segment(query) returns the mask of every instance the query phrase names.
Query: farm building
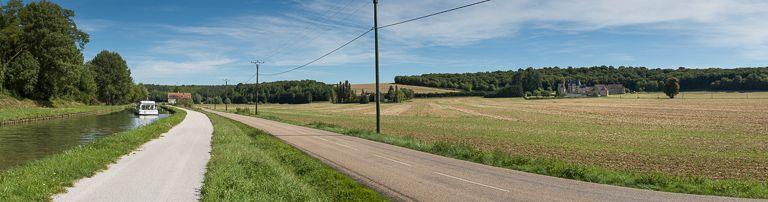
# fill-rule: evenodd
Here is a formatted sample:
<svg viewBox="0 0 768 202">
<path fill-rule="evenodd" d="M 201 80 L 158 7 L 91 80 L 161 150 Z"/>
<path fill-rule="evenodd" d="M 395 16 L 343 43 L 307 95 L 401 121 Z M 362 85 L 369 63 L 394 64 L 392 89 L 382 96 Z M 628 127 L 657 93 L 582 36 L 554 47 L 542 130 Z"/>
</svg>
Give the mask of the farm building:
<svg viewBox="0 0 768 202">
<path fill-rule="evenodd" d="M 187 101 L 192 102 L 192 97 L 191 93 L 168 93 L 167 98 L 168 103 L 171 104 L 175 104 L 179 102 L 180 101 Z"/>
<path fill-rule="evenodd" d="M 624 84 L 596 84 L 595 87 L 599 89 L 604 87 L 605 88 L 608 90 L 609 94 L 625 94 L 626 92 L 626 88 L 622 85 Z"/>
<path fill-rule="evenodd" d="M 589 86 L 582 84 L 580 80 L 569 80 L 567 83 L 558 85 L 558 90 L 560 94 L 566 97 L 576 97 L 599 96 L 607 96 L 613 94 L 622 94 L 626 93 L 626 88 L 621 84 L 597 84 L 593 86 Z"/>
</svg>

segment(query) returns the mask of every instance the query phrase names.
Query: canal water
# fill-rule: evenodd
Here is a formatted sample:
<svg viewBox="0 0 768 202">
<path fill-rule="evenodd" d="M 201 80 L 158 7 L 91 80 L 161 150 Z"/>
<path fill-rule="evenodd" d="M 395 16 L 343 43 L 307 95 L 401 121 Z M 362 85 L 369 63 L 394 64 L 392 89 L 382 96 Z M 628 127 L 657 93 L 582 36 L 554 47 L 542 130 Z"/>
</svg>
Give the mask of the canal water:
<svg viewBox="0 0 768 202">
<path fill-rule="evenodd" d="M 158 116 L 140 116 L 136 115 L 130 110 L 103 115 L 84 116 L 33 122 L 15 125 L 8 125 L 0 126 L 0 170 L 6 170 L 14 166 L 66 150 L 76 146 L 89 143 L 99 138 L 121 132 L 137 128 L 168 116 L 167 112 L 163 112 Z"/>
</svg>

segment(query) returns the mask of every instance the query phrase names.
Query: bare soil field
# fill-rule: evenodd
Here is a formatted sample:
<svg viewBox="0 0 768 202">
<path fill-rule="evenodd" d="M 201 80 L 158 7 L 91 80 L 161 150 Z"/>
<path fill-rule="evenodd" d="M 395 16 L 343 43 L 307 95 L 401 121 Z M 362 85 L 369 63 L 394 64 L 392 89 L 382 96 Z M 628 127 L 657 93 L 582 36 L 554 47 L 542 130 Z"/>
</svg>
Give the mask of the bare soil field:
<svg viewBox="0 0 768 202">
<path fill-rule="evenodd" d="M 451 142 L 468 145 L 474 148 L 486 151 L 499 151 L 536 158 L 557 159 L 577 164 L 603 167 L 608 169 L 637 172 L 660 172 L 674 175 L 701 176 L 713 179 L 747 179 L 768 180 L 768 99 L 754 99 L 760 96 L 768 97 L 768 93 L 751 93 L 750 98 L 725 99 L 728 94 L 716 93 L 722 99 L 633 99 L 597 98 L 534 100 L 513 99 L 459 98 L 416 99 L 403 104 L 382 104 L 382 122 L 383 132 L 389 135 L 408 137 L 427 142 Z M 303 105 L 281 105 L 273 104 L 260 106 L 262 114 L 302 123 L 322 122 L 356 129 L 375 130 L 374 105 L 314 103 Z"/>
</svg>

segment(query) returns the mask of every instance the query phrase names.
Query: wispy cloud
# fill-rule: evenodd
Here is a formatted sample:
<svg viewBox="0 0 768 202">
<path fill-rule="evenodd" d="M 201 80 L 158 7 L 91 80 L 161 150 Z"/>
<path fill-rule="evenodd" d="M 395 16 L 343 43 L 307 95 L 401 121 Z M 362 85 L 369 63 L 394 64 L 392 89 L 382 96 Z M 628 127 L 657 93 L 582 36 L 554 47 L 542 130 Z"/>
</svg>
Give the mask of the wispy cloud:
<svg viewBox="0 0 768 202">
<path fill-rule="evenodd" d="M 89 33 L 98 32 L 108 28 L 110 28 L 116 25 L 116 22 L 110 20 L 96 19 L 78 19 L 77 22 L 78 28 L 84 31 Z"/>
<path fill-rule="evenodd" d="M 541 30 L 562 35 L 614 31 L 612 34 L 621 35 L 627 30 L 633 30 L 628 35 L 639 33 L 662 36 L 673 35 L 682 40 L 708 47 L 723 48 L 735 51 L 745 58 L 764 61 L 768 58 L 768 25 L 768 2 L 753 0 L 698 0 L 684 1 L 650 0 L 497 0 L 458 11 L 382 30 L 382 57 L 388 58 L 384 64 L 437 64 L 450 66 L 497 65 L 503 62 L 468 58 L 449 58 L 432 54 L 418 54 L 431 48 L 459 49 L 489 41 L 519 37 L 524 30 Z M 235 17 L 205 19 L 193 25 L 164 24 L 151 26 L 159 37 L 145 52 L 134 55 L 142 60 L 133 62 L 146 76 L 165 75 L 180 71 L 184 74 L 198 74 L 233 67 L 251 68 L 247 62 L 253 59 L 267 59 L 266 72 L 278 72 L 307 62 L 349 40 L 372 26 L 371 2 L 348 0 L 315 0 L 311 1 L 294 1 L 294 7 L 283 12 L 269 15 L 245 14 Z M 390 0 L 380 3 L 380 23 L 383 25 L 474 2 L 474 0 Z M 344 49 L 318 62 L 315 66 L 367 66 L 373 57 L 371 37 L 367 36 Z M 534 48 L 529 51 L 566 54 L 583 50 L 565 42 L 556 49 L 549 47 Z M 86 30 L 96 31 L 114 26 L 111 21 L 77 21 Z M 634 61 L 635 57 L 629 53 L 615 52 L 594 53 L 618 61 Z M 298 71 L 303 74 L 326 75 L 328 70 L 320 68 Z M 251 74 L 236 74 L 246 80 Z M 587 42 L 577 42 L 578 46 L 591 45 Z M 279 78 L 294 78 L 289 75 Z"/>
</svg>

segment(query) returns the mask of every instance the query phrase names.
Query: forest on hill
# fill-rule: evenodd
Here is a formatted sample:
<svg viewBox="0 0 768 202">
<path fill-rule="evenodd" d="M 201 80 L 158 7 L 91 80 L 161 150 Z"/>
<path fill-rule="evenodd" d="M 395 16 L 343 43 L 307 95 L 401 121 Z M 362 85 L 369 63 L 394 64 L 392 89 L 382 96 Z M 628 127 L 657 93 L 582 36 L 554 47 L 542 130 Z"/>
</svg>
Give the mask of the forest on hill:
<svg viewBox="0 0 768 202">
<path fill-rule="evenodd" d="M 757 91 L 768 90 L 768 67 L 723 69 L 718 68 L 698 69 L 692 69 L 681 67 L 677 69 L 651 69 L 644 67 L 633 67 L 593 66 L 595 67 L 564 68 L 556 67 L 532 68 L 504 71 L 469 73 L 439 73 L 410 76 L 395 76 L 395 83 L 401 84 L 454 89 L 462 89 L 466 91 L 496 91 L 507 86 L 521 86 L 524 91 L 534 91 L 542 89 L 556 92 L 558 84 L 570 80 L 579 80 L 585 85 L 604 84 L 622 84 L 631 91 L 662 91 L 666 78 L 675 77 L 680 80 L 680 90 L 689 91 L 709 90 L 716 91 Z"/>
<path fill-rule="evenodd" d="M 89 41 L 89 35 L 77 28 L 74 19 L 74 11 L 65 9 L 54 3 L 47 1 L 32 1 L 26 4 L 20 0 L 11 0 L 6 3 L 0 2 L 0 94 L 8 94 L 21 99 L 25 98 L 40 101 L 66 100 L 79 102 L 87 104 L 126 104 L 146 97 L 146 91 L 139 85 L 134 85 L 129 68 L 120 55 L 114 52 L 102 51 L 92 61 L 84 62 L 83 49 Z"/>
</svg>

